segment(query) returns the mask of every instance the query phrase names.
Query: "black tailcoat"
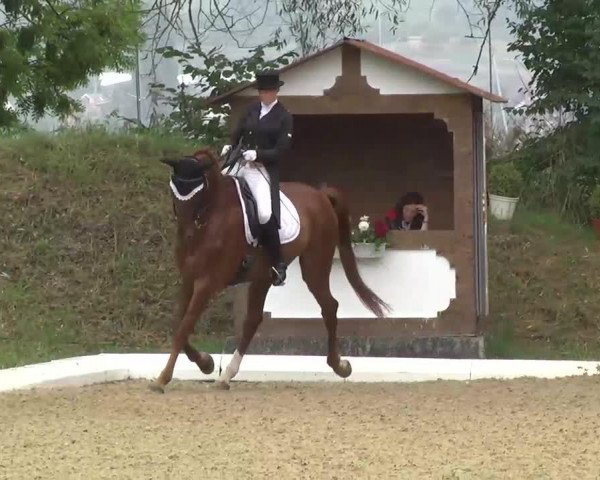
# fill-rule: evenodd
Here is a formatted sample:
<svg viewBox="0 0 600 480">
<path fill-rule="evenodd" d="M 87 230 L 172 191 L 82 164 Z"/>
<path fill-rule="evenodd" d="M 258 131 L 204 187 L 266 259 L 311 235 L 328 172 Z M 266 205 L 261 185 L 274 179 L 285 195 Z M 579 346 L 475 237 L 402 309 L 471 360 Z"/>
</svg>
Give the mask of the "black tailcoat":
<svg viewBox="0 0 600 480">
<path fill-rule="evenodd" d="M 279 194 L 280 182 L 280 161 L 284 152 L 289 148 L 292 136 L 292 116 L 279 101 L 260 119 L 261 103 L 257 102 L 252 104 L 240 119 L 231 136 L 231 144 L 235 146 L 241 138 L 245 149 L 256 150 L 257 154 L 257 161 L 264 165 L 270 177 L 272 212 L 280 227 L 280 198 Z"/>
</svg>

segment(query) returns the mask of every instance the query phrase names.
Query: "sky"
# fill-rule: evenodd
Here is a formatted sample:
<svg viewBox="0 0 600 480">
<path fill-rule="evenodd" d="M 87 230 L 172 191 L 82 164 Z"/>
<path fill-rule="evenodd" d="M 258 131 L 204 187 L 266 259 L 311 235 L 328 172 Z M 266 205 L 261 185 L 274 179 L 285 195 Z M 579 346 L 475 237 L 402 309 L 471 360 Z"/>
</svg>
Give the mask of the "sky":
<svg viewBox="0 0 600 480">
<path fill-rule="evenodd" d="M 370 19 L 366 33 L 360 37 L 419 62 L 465 81 L 471 76 L 482 40 L 478 38 L 467 38 L 471 30 L 464 12 L 459 8 L 457 0 L 412 0 L 409 8 L 403 17 L 403 21 L 395 32 L 390 31 L 390 23 L 383 17 L 380 21 Z M 502 8 L 492 24 L 492 38 L 494 65 L 494 81 L 493 90 L 509 100 L 508 106 L 523 102 L 524 96 L 519 91 L 531 77 L 514 52 L 506 51 L 512 38 L 506 20 L 510 12 Z M 107 88 L 101 87 L 96 79 L 91 79 L 89 86 L 72 93 L 77 99 L 86 94 L 101 94 L 96 97 L 100 102 L 108 100 L 102 107 L 102 115 L 116 108 L 126 117 L 134 118 L 136 114 L 135 89 L 135 72 L 131 71 L 133 78 L 117 87 Z M 245 56 L 247 50 L 240 48 L 225 34 L 208 34 L 204 40 L 206 46 L 220 46 L 225 54 L 235 57 Z M 150 68 L 150 61 L 142 54 L 140 70 L 142 120 L 146 124 L 150 113 L 150 103 L 147 99 L 151 79 L 146 75 Z M 268 11 L 262 26 L 246 39 L 247 44 L 259 44 L 269 39 L 270 35 L 280 22 L 274 10 Z M 487 45 L 483 50 L 478 73 L 469 82 L 483 89 L 489 89 L 489 61 Z M 177 84 L 178 65 L 172 61 L 163 61 L 158 68 L 159 81 L 174 88 Z M 481 17 L 479 13 L 469 0 L 462 0 L 468 11 L 472 13 L 474 21 Z M 41 129 L 55 128 L 56 122 L 51 119 L 46 119 L 38 125 Z M 245 0 L 230 0 L 243 9 L 261 2 L 249 2 Z M 169 43 L 177 48 L 185 48 L 185 43 L 182 38 L 171 38 Z M 484 33 L 480 30 L 474 30 L 475 37 Z M 495 113 L 501 118 L 501 109 Z M 96 117 L 100 115 L 96 108 Z M 115 96 L 116 89 L 120 95 Z"/>
<path fill-rule="evenodd" d="M 395 32 L 390 31 L 391 23 L 384 18 L 379 22 L 373 18 L 367 22 L 369 26 L 367 33 L 360 37 L 465 81 L 470 77 L 477 58 L 482 38 L 466 38 L 471 32 L 465 13 L 459 8 L 457 0 L 412 0 L 407 11 L 403 16 L 404 20 Z M 494 64 L 494 88 L 495 93 L 502 93 L 511 103 L 518 103 L 523 98 L 518 90 L 529 80 L 530 76 L 523 64 L 516 60 L 516 53 L 507 51 L 508 45 L 513 39 L 507 24 L 510 11 L 505 7 L 500 9 L 497 16 L 492 23 L 492 40 Z M 472 79 L 470 83 L 489 90 L 489 59 L 487 45 L 483 51 L 478 74 Z M 278 19 L 276 15 L 266 17 L 264 28 L 260 29 L 248 39 L 248 43 L 259 43 L 268 39 L 268 33 L 277 27 Z M 240 55 L 242 51 L 238 48 L 225 36 L 216 36 L 206 41 L 215 45 L 221 44 L 225 53 L 234 56 Z M 481 12 L 476 8 L 471 0 L 461 0 L 474 21 L 481 19 Z M 480 30 L 473 30 L 474 35 L 482 36 L 484 32 Z"/>
<path fill-rule="evenodd" d="M 470 77 L 477 59 L 482 40 L 478 38 L 466 38 L 471 32 L 464 13 L 460 10 L 455 0 L 435 0 L 431 9 L 432 0 L 421 0 L 412 4 L 405 17 L 405 27 L 394 36 L 383 28 L 380 42 L 378 29 L 373 29 L 366 38 L 394 51 L 465 81 Z M 492 52 L 494 75 L 493 93 L 498 93 L 508 99 L 511 105 L 519 102 L 524 98 L 518 91 L 529 81 L 530 76 L 523 64 L 518 61 L 516 52 L 508 52 L 508 44 L 513 40 L 506 22 L 510 12 L 505 8 L 500 10 L 492 23 Z M 469 82 L 483 89 L 489 89 L 489 58 L 487 44 L 483 50 L 478 74 Z M 476 29 L 473 36 L 482 36 L 484 32 Z"/>
</svg>

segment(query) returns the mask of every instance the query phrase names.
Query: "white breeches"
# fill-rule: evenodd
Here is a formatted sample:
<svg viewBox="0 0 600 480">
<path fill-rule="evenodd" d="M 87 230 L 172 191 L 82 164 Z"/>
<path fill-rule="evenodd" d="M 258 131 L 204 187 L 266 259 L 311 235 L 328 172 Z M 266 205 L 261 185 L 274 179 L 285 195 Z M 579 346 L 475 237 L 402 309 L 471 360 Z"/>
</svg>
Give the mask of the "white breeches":
<svg viewBox="0 0 600 480">
<path fill-rule="evenodd" d="M 231 170 L 230 175 L 244 178 L 248 184 L 257 204 L 258 218 L 260 224 L 264 224 L 268 222 L 271 217 L 272 211 L 270 185 L 270 178 L 268 173 L 263 165 L 252 162 L 248 162 L 241 167 L 239 163 Z"/>
</svg>

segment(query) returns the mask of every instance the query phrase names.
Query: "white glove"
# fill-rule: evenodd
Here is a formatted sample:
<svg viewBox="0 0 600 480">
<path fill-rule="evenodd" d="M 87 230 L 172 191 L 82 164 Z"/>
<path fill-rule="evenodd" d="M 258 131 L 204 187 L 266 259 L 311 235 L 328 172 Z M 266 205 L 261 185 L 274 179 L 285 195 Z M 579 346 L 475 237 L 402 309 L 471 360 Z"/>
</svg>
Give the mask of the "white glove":
<svg viewBox="0 0 600 480">
<path fill-rule="evenodd" d="M 243 157 L 245 161 L 255 161 L 257 157 L 257 153 L 256 150 L 248 150 L 243 153 Z"/>
<path fill-rule="evenodd" d="M 226 155 L 231 149 L 231 145 L 225 145 L 222 150 L 221 155 L 222 156 Z"/>
</svg>

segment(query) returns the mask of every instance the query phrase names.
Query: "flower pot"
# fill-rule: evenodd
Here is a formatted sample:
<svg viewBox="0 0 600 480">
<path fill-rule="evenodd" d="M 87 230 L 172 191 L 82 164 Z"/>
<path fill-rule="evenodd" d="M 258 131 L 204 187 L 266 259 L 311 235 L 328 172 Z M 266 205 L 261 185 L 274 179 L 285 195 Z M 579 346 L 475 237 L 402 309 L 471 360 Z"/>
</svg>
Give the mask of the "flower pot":
<svg viewBox="0 0 600 480">
<path fill-rule="evenodd" d="M 364 259 L 381 258 L 386 248 L 385 245 L 380 246 L 379 249 L 375 249 L 375 244 L 371 243 L 353 243 L 352 246 L 354 254 L 357 259 Z M 338 247 L 336 248 L 334 254 L 334 259 L 340 259 Z"/>
<path fill-rule="evenodd" d="M 597 218 L 592 220 L 592 225 L 595 232 L 599 240 L 600 238 L 600 218 Z"/>
<path fill-rule="evenodd" d="M 385 249 L 385 245 L 381 245 L 378 249 L 374 243 L 353 243 L 353 250 L 356 258 L 379 258 L 382 256 Z"/>
<path fill-rule="evenodd" d="M 491 194 L 489 194 L 489 206 L 491 214 L 496 218 L 500 220 L 511 220 L 514 214 L 519 198 L 508 197 Z"/>
</svg>

